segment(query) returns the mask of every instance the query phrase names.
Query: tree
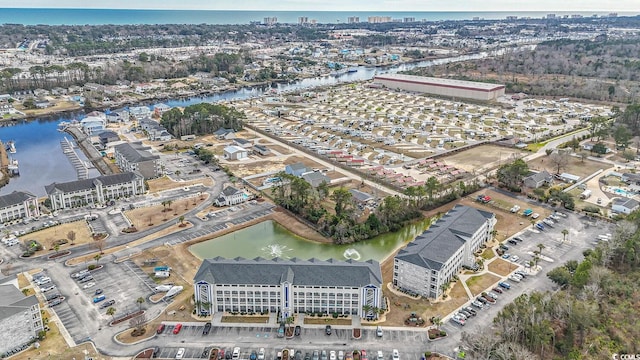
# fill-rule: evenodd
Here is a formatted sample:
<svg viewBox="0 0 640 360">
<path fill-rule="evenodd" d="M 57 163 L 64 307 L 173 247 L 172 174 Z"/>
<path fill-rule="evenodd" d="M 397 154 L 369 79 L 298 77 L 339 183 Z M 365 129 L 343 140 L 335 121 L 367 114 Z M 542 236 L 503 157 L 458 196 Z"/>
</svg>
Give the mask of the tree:
<svg viewBox="0 0 640 360">
<path fill-rule="evenodd" d="M 59 244 L 55 244 L 53 248 L 57 255 L 57 253 L 58 253 L 60 249 L 60 245 Z"/>
<path fill-rule="evenodd" d="M 425 185 L 424 185 L 428 195 L 430 201 L 433 200 L 434 191 L 435 192 L 439 189 L 440 185 L 439 181 L 435 177 L 431 176 L 426 180 Z"/>
<path fill-rule="evenodd" d="M 548 278 L 551 280 L 555 283 L 561 286 L 563 286 L 567 285 L 571 282 L 572 278 L 571 274 L 567 268 L 563 266 L 564 267 L 558 267 L 554 269 L 547 273 Z"/>
<path fill-rule="evenodd" d="M 75 244 L 76 236 L 76 232 L 72 230 L 68 232 L 66 236 L 69 241 L 70 241 L 71 245 L 73 245 Z"/>
<path fill-rule="evenodd" d="M 116 319 L 115 318 L 116 309 L 113 307 L 109 307 L 106 312 L 107 315 L 111 315 L 112 316 L 112 320 Z"/>
<path fill-rule="evenodd" d="M 566 240 L 566 238 L 569 233 L 570 232 L 566 229 L 563 229 L 561 232 L 563 236 L 563 244 Z"/>
<path fill-rule="evenodd" d="M 99 250 L 99 255 L 105 254 L 104 253 L 103 251 L 106 244 L 106 238 L 102 237 L 104 238 L 101 238 L 94 240 L 94 247 Z"/>
<path fill-rule="evenodd" d="M 180 226 L 184 226 L 185 224 L 184 225 L 185 216 L 183 215 L 179 217 Z"/>
<path fill-rule="evenodd" d="M 511 190 L 515 191 L 519 191 L 522 182 L 524 177 L 528 174 L 529 170 L 528 165 L 521 159 L 517 159 L 512 163 L 506 164 L 500 167 L 497 174 L 498 180 L 501 184 Z"/>
<path fill-rule="evenodd" d="M 141 307 L 144 302 L 145 304 L 145 299 L 142 297 L 140 297 L 136 299 L 136 303 L 137 303 L 139 307 L 139 311 L 141 311 Z"/>
<path fill-rule="evenodd" d="M 96 254 L 93 258 L 96 262 L 96 266 L 101 258 L 101 255 L 100 254 Z"/>
<path fill-rule="evenodd" d="M 624 150 L 628 147 L 632 137 L 632 133 L 628 130 L 626 126 L 622 125 L 618 125 L 615 129 L 613 133 L 613 137 L 615 141 L 616 148 Z"/>
<path fill-rule="evenodd" d="M 556 169 L 556 174 L 559 174 L 561 170 L 565 168 L 567 165 L 569 161 L 569 154 L 565 151 L 557 151 L 555 152 L 549 156 L 549 160 L 551 163 Z"/>
<path fill-rule="evenodd" d="M 601 155 L 606 154 L 608 149 L 607 148 L 603 143 L 599 142 L 595 144 L 594 144 L 591 150 L 591 151 Z"/>
<path fill-rule="evenodd" d="M 347 209 L 352 196 L 348 189 L 342 187 L 333 191 L 330 197 L 335 203 L 335 207 L 334 208 L 336 213 L 336 217 L 341 218 L 345 215 L 345 210 Z"/>
</svg>

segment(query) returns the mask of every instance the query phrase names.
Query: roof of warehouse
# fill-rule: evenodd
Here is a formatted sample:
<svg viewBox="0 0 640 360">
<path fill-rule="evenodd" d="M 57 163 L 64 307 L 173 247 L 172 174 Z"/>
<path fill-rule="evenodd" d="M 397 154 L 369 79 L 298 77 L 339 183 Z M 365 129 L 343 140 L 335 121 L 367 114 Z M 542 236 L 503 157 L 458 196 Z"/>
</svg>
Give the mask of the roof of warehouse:
<svg viewBox="0 0 640 360">
<path fill-rule="evenodd" d="M 489 91 L 498 90 L 505 87 L 505 85 L 499 84 L 476 82 L 451 79 L 442 78 L 426 77 L 402 74 L 385 74 L 383 75 L 377 76 L 373 79 L 388 80 L 410 83 L 447 87 L 472 90 Z"/>
</svg>

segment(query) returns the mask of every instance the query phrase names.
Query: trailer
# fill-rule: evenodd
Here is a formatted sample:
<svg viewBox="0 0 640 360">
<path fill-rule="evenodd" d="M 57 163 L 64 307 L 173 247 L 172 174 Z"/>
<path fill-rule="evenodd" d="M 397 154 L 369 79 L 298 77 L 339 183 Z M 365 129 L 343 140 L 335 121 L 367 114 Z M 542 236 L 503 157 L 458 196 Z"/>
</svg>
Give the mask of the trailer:
<svg viewBox="0 0 640 360">
<path fill-rule="evenodd" d="M 171 268 L 168 266 L 159 266 L 154 268 L 154 272 L 167 272 L 171 271 Z"/>
</svg>

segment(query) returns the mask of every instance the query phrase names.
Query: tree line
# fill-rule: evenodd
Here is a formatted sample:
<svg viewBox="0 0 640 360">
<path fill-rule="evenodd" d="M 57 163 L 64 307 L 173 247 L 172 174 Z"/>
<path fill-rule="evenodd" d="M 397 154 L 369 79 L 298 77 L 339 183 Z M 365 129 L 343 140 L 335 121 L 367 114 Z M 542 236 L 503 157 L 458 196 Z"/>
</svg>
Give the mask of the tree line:
<svg viewBox="0 0 640 360">
<path fill-rule="evenodd" d="M 182 110 L 178 108 L 173 108 L 163 114 L 160 122 L 174 137 L 179 138 L 184 135 L 199 135 L 210 134 L 221 128 L 230 129 L 237 131 L 241 130 L 243 126 L 244 113 L 239 112 L 233 108 L 217 104 L 201 103 L 188 106 Z"/>
</svg>

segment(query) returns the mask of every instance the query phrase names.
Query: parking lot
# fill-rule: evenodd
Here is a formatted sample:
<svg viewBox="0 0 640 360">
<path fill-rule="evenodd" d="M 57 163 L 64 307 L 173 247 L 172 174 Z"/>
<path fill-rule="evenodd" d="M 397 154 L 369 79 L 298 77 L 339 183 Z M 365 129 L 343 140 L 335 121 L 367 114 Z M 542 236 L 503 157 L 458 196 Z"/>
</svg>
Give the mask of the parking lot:
<svg viewBox="0 0 640 360">
<path fill-rule="evenodd" d="M 308 353 L 310 357 L 314 350 L 323 351 L 342 351 L 346 353 L 357 349 L 366 351 L 370 359 L 374 357 L 378 350 L 382 351 L 386 359 L 391 357 L 391 351 L 394 347 L 399 349 L 403 359 L 420 359 L 421 354 L 428 349 L 434 349 L 428 343 L 426 330 L 385 330 L 382 338 L 376 336 L 374 327 L 363 328 L 361 339 L 352 339 L 352 330 L 348 328 L 334 328 L 331 336 L 325 335 L 324 328 L 316 326 L 312 328 L 303 328 L 300 336 L 289 339 L 277 338 L 277 327 L 213 327 L 208 335 L 202 335 L 203 325 L 184 324 L 178 335 L 173 334 L 174 325 L 167 325 L 163 333 L 153 341 L 160 343 L 157 358 L 173 359 L 180 348 L 185 348 L 184 358 L 199 358 L 206 357 L 211 349 L 215 347 L 224 350 L 226 354 L 231 354 L 233 347 L 241 347 L 240 359 L 248 359 L 252 351 L 258 352 L 260 348 L 265 348 L 265 359 L 276 359 L 277 354 L 285 348 L 300 352 L 301 360 Z"/>
</svg>

